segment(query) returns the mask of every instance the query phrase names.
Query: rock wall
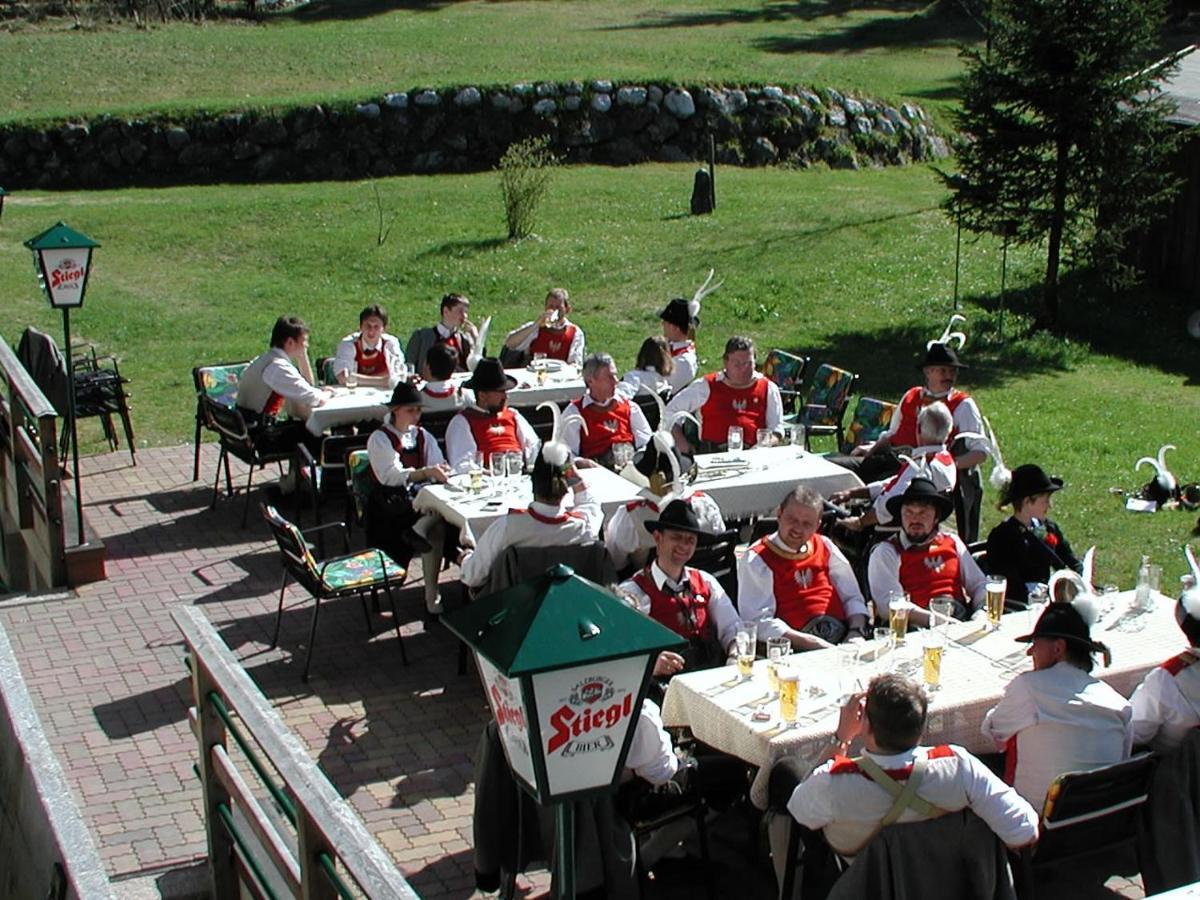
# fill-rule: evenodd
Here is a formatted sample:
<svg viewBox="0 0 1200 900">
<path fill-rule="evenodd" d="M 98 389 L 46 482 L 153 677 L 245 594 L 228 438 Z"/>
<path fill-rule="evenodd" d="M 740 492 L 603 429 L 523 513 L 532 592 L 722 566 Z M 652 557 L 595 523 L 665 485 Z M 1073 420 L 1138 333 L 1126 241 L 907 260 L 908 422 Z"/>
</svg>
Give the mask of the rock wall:
<svg viewBox="0 0 1200 900">
<path fill-rule="evenodd" d="M 820 161 L 837 168 L 902 164 L 946 155 L 946 146 L 919 107 L 907 104 L 898 109 L 870 99 L 849 97 L 829 88 L 819 94 L 808 89 L 693 87 L 623 84 L 599 80 L 591 82 L 520 84 L 501 89 L 463 88 L 392 93 L 376 100 L 342 106 L 311 106 L 276 112 L 238 112 L 180 117 L 112 118 L 0 127 L 0 182 L 6 189 L 104 187 L 220 182 L 322 180 L 484 170 L 494 167 L 509 144 L 530 135 L 549 135 L 554 149 L 569 163 L 625 165 L 648 161 L 682 162 L 707 159 L 710 135 L 715 141 L 719 163 L 741 165 L 809 165 Z"/>
</svg>

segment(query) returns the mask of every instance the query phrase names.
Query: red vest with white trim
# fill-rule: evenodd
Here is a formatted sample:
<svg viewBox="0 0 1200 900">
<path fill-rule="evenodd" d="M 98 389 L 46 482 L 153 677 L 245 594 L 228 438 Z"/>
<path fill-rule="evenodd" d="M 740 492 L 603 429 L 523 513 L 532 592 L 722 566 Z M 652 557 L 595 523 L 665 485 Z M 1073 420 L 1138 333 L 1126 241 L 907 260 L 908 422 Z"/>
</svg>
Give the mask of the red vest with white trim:
<svg viewBox="0 0 1200 900">
<path fill-rule="evenodd" d="M 567 361 L 577 329 L 575 325 L 569 323 L 562 329 L 539 328 L 528 349 L 530 356 L 540 353 L 544 353 L 548 359 Z"/>
<path fill-rule="evenodd" d="M 932 469 L 934 463 L 939 464 L 948 470 L 952 470 L 954 466 L 954 461 L 953 457 L 948 450 L 943 450 L 932 455 L 932 459 L 928 456 L 924 458 L 929 464 L 928 468 Z M 901 467 L 897 474 L 887 481 L 883 487 L 881 493 L 886 495 L 896 484 L 909 467 L 908 462 L 902 462 Z"/>
<path fill-rule="evenodd" d="M 561 525 L 572 519 L 586 521 L 585 515 L 576 509 L 568 510 L 557 516 L 548 516 L 532 509 L 522 508 L 512 508 L 508 510 L 508 515 L 525 515 L 544 525 Z"/>
<path fill-rule="evenodd" d="M 950 596 L 960 601 L 967 602 L 959 577 L 958 549 L 952 535 L 939 532 L 930 543 L 919 547 L 902 548 L 898 536 L 890 539 L 900 554 L 899 581 L 905 592 L 909 594 L 911 601 L 924 609 L 928 608 L 929 600 L 933 597 Z"/>
<path fill-rule="evenodd" d="M 277 417 L 284 407 L 285 403 L 285 398 L 280 394 L 272 390 L 270 393 L 261 413 L 262 417 L 267 418 Z"/>
<path fill-rule="evenodd" d="M 893 447 L 915 447 L 920 445 L 918 434 L 917 418 L 922 408 L 935 402 L 935 398 L 926 398 L 923 387 L 912 387 L 901 399 L 898 412 L 901 418 L 899 427 L 889 440 Z M 958 406 L 970 396 L 966 393 L 953 388 L 943 401 L 953 416 Z M 953 442 L 957 433 L 957 428 L 953 428 L 947 439 L 947 446 Z"/>
<path fill-rule="evenodd" d="M 811 541 L 812 550 L 805 555 L 787 552 L 765 537 L 752 546 L 748 552 L 759 557 L 772 573 L 776 616 L 796 630 L 804 628 L 813 617 L 827 614 L 840 620 L 845 618 L 842 602 L 829 576 L 829 549 L 827 543 L 818 536 L 814 536 Z"/>
<path fill-rule="evenodd" d="M 474 409 L 467 409 L 462 412 L 468 424 L 475 442 L 477 450 L 484 453 L 485 464 L 490 464 L 491 454 L 503 452 L 522 452 L 515 411 L 510 408 L 506 408 L 497 414 L 493 414 Z"/>
<path fill-rule="evenodd" d="M 688 586 L 679 595 L 670 595 L 657 587 L 649 566 L 633 576 L 633 580 L 650 600 L 650 617 L 685 638 L 707 640 L 712 637 L 712 627 L 708 613 L 708 606 L 711 596 L 708 585 L 698 570 L 685 568 L 688 579 Z"/>
<path fill-rule="evenodd" d="M 756 377 L 750 385 L 744 388 L 732 388 L 725 381 L 718 378 L 719 372 L 703 376 L 709 387 L 709 397 L 700 409 L 702 427 L 701 436 L 703 440 L 724 445 L 728 438 L 728 429 L 733 426 L 741 426 L 743 435 L 743 447 L 752 448 L 757 440 L 757 429 L 766 426 L 767 402 L 769 383 L 765 377 Z"/>
<path fill-rule="evenodd" d="M 376 350 L 366 350 L 360 337 L 354 341 L 356 372 L 361 375 L 372 376 L 389 375 L 384 345 L 382 341 Z"/>
<path fill-rule="evenodd" d="M 424 467 L 425 449 L 424 432 L 422 428 L 417 428 L 416 433 L 417 437 L 412 448 L 404 448 L 402 437 L 389 427 L 380 429 L 388 439 L 394 451 L 400 459 L 404 468 L 411 469 Z M 370 471 L 374 474 L 373 466 Z"/>
<path fill-rule="evenodd" d="M 631 402 L 615 396 L 605 407 L 595 403 L 583 406 L 583 399 L 573 401 L 573 405 L 586 425 L 586 431 L 580 429 L 580 456 L 591 459 L 595 459 L 604 456 L 615 443 L 634 443 L 634 437 L 631 422 Z"/>
<path fill-rule="evenodd" d="M 829 771 L 831 775 L 857 774 L 869 779 L 870 777 L 859 765 L 855 760 L 844 756 L 838 755 Z M 910 763 L 903 767 L 895 769 L 884 769 L 885 774 L 895 780 L 906 780 L 910 777 L 914 766 Z M 938 745 L 929 749 L 926 759 L 946 758 L 954 756 L 953 750 L 947 745 Z"/>
</svg>

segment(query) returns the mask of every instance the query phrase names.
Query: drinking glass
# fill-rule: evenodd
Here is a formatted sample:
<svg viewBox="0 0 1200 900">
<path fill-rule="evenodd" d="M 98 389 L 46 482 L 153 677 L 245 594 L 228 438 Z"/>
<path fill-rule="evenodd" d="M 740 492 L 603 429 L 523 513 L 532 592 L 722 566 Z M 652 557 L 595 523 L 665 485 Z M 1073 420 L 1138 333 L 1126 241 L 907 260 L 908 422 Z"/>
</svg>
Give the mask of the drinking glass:
<svg viewBox="0 0 1200 900">
<path fill-rule="evenodd" d="M 399 363 L 397 366 L 397 371 L 398 383 L 402 383 L 407 381 L 410 375 L 409 366 L 405 363 Z"/>
<path fill-rule="evenodd" d="M 472 457 L 469 470 L 470 480 L 470 492 L 477 494 L 482 493 L 483 483 L 483 470 L 485 462 L 485 454 L 481 451 L 476 451 Z"/>
<path fill-rule="evenodd" d="M 758 448 L 766 448 L 772 445 L 774 438 L 774 433 L 771 429 L 765 428 L 759 428 L 756 432 L 756 442 L 755 446 Z"/>
<path fill-rule="evenodd" d="M 925 632 L 923 642 L 923 678 L 925 685 L 932 691 L 940 690 L 940 676 L 942 660 L 946 643 L 945 634 L 939 630 L 931 628 Z"/>
<path fill-rule="evenodd" d="M 510 487 L 514 487 L 518 484 L 523 473 L 524 465 L 523 455 L 519 452 L 515 451 L 509 451 L 503 455 L 505 462 L 505 468 L 506 474 Z"/>
<path fill-rule="evenodd" d="M 804 424 L 797 423 L 792 426 L 791 431 L 791 441 L 793 445 L 803 448 L 806 444 L 806 428 Z"/>
<path fill-rule="evenodd" d="M 781 665 L 778 671 L 780 710 L 780 717 L 787 728 L 797 728 L 798 680 L 798 673 L 789 666 Z"/>
<path fill-rule="evenodd" d="M 352 369 L 348 369 L 345 373 L 345 385 L 350 391 L 354 391 L 358 385 L 358 379 L 357 372 Z"/>
<path fill-rule="evenodd" d="M 625 442 L 615 443 L 612 448 L 613 452 L 614 464 L 617 471 L 621 470 L 632 461 L 634 454 L 634 447 L 631 443 Z"/>
<path fill-rule="evenodd" d="M 1030 629 L 1033 630 L 1049 602 L 1048 586 L 1042 584 L 1038 584 L 1028 591 L 1027 600 L 1027 609 Z"/>
<path fill-rule="evenodd" d="M 987 619 L 989 626 L 994 629 L 999 626 L 1004 609 L 1007 581 L 1002 577 L 989 577 L 986 582 L 986 597 Z"/>
<path fill-rule="evenodd" d="M 929 604 L 930 616 L 930 628 L 940 628 L 944 631 L 948 629 L 950 623 L 953 619 L 953 600 L 949 597 L 936 597 L 931 599 Z"/>
<path fill-rule="evenodd" d="M 873 628 L 872 636 L 875 647 L 874 654 L 874 659 L 877 671 L 881 673 L 887 671 L 894 660 L 891 656 L 895 646 L 895 637 L 890 627 Z"/>
<path fill-rule="evenodd" d="M 749 680 L 752 674 L 752 667 L 756 652 L 757 624 L 753 622 L 742 622 L 738 627 L 735 637 L 736 655 L 738 671 L 743 681 Z"/>
<path fill-rule="evenodd" d="M 909 616 L 912 606 L 906 594 L 894 594 L 890 597 L 888 606 L 889 614 L 889 625 L 897 645 L 905 643 L 909 620 Z"/>
<path fill-rule="evenodd" d="M 546 353 L 533 353 L 533 367 L 535 372 L 537 384 L 544 385 L 546 378 Z"/>
<path fill-rule="evenodd" d="M 737 426 L 732 426 L 728 429 L 727 438 L 727 447 L 729 452 L 740 452 L 743 448 L 743 432 L 741 427 Z"/>
<path fill-rule="evenodd" d="M 838 694 L 836 702 L 839 707 L 845 705 L 854 693 L 860 689 L 859 673 L 860 645 L 857 643 L 841 644 L 836 649 L 838 656 Z"/>
<path fill-rule="evenodd" d="M 769 699 L 773 699 L 779 696 L 779 682 L 778 677 L 779 667 L 783 665 L 783 661 L 791 651 L 791 644 L 789 639 L 785 637 L 768 638 L 766 642 L 768 682 L 769 688 Z"/>
</svg>

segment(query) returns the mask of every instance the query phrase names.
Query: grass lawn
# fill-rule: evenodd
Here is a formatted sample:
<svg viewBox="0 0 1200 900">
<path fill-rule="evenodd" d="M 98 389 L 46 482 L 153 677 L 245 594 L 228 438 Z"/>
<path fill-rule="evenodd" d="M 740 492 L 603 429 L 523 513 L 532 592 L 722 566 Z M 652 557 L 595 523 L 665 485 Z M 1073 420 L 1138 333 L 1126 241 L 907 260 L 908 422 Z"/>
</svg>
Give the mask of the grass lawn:
<svg viewBox="0 0 1200 900">
<path fill-rule="evenodd" d="M 929 104 L 934 113 L 954 98 L 953 81 L 959 69 L 958 44 L 976 39 L 979 31 L 954 2 L 890 2 L 860 5 L 837 0 L 748 0 L 734 5 L 695 0 L 537 0 L 386 3 L 379 0 L 318 0 L 255 22 L 235 21 L 172 25 L 73 27 L 67 21 L 12 26 L 0 55 L 0 86 L 7 101 L 0 108 L 0 120 L 96 114 L 103 111 L 140 112 L 159 107 L 186 109 L 359 99 L 397 90 L 466 83 L 506 84 L 533 79 L 652 79 L 702 82 L 807 84 Z"/>
<path fill-rule="evenodd" d="M 893 399 L 913 382 L 916 351 L 941 331 L 951 306 L 955 231 L 937 207 L 943 192 L 927 167 L 852 172 L 727 169 L 718 171 L 719 210 L 712 217 L 686 217 L 692 166 L 649 166 L 616 170 L 584 167 L 560 172 L 547 201 L 536 240 L 506 244 L 495 175 L 391 179 L 379 183 L 386 210 L 397 219 L 385 244 L 378 246 L 374 195 L 368 183 L 182 188 L 14 196 L 7 205 L 0 233 L 0 335 L 14 343 L 27 323 L 61 336 L 61 323 L 38 293 L 22 241 L 61 218 L 100 242 L 85 308 L 72 318 L 74 335 L 122 357 L 122 370 L 134 378 L 135 425 L 143 442 L 153 445 L 191 441 L 194 405 L 190 369 L 200 363 L 249 358 L 264 348 L 275 316 L 293 311 L 313 324 L 313 355 L 329 353 L 368 301 L 386 304 L 399 335 L 434 321 L 439 295 L 454 288 L 472 296 L 477 317 L 495 315 L 495 335 L 527 319 L 553 284 L 569 287 L 591 347 L 608 349 L 627 367 L 643 337 L 657 330 L 655 311 L 670 295 L 689 294 L 713 265 L 726 284 L 705 302 L 700 352 L 714 368 L 729 333 L 748 332 L 765 348 L 780 346 L 860 371 L 862 392 Z M 1128 586 L 1142 551 L 1166 565 L 1169 590 L 1184 567 L 1180 549 L 1196 519 L 1183 511 L 1144 516 L 1124 512 L 1109 487 L 1134 488 L 1148 478 L 1131 464 L 1168 441 L 1181 445 L 1169 462 L 1183 480 L 1200 480 L 1200 447 L 1189 439 L 1200 411 L 1194 346 L 1182 333 L 1183 308 L 1161 298 L 1130 296 L 1112 312 L 1085 303 L 1071 308 L 1078 326 L 1072 339 L 1001 340 L 998 333 L 999 250 L 992 242 L 963 243 L 962 288 L 970 338 L 965 379 L 995 427 L 1009 465 L 1033 460 L 1068 480 L 1055 514 L 1080 552 L 1097 542 L 1099 578 Z M 1037 282 L 1039 261 L 1016 251 L 1009 254 L 1008 285 L 1019 290 Z M 99 434 L 95 421 L 83 423 L 85 441 Z M 1007 334 L 1024 314 L 1008 311 Z M 989 508 L 984 522 L 994 525 L 1001 513 Z"/>
</svg>

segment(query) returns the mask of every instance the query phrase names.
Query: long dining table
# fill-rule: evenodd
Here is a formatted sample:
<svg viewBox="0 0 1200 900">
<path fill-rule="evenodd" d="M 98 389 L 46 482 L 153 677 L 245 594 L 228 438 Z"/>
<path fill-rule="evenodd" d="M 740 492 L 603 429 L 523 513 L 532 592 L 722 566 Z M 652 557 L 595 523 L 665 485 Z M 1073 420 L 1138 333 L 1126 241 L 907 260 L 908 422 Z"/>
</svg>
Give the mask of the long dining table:
<svg viewBox="0 0 1200 900">
<path fill-rule="evenodd" d="M 809 486 L 828 499 L 833 492 L 861 487 L 863 483 L 854 472 L 836 465 L 820 455 L 809 452 L 796 445 L 781 445 L 730 452 L 699 454 L 695 457 L 696 474 L 692 487 L 703 491 L 715 501 L 727 520 L 772 513 L 789 491 L 802 484 Z"/>
<path fill-rule="evenodd" d="M 751 788 L 751 802 L 765 809 L 769 774 L 775 760 L 797 754 L 811 763 L 828 743 L 836 728 L 841 705 L 875 675 L 892 670 L 923 681 L 922 631 L 910 631 L 905 642 L 888 651 L 888 642 L 873 641 L 790 655 L 785 661 L 799 674 L 799 703 L 794 728 L 781 721 L 778 699 L 768 699 L 766 660 L 755 661 L 751 678 L 743 680 L 733 666 L 675 675 L 668 687 L 662 709 L 664 725 L 689 728 L 698 740 L 759 768 Z M 986 713 L 1001 697 L 1009 680 L 1032 668 L 1024 644 L 1012 640 L 1033 630 L 1030 612 L 1007 613 L 995 630 L 975 621 L 949 625 L 950 641 L 942 659 L 940 688 L 931 692 L 924 743 L 955 743 L 973 752 L 996 752 L 996 748 L 980 729 Z M 1186 642 L 1173 619 L 1174 600 L 1155 593 L 1147 609 L 1136 607 L 1133 591 L 1102 595 L 1102 613 L 1091 634 L 1112 649 L 1113 664 L 1092 673 L 1127 697 L 1150 669 L 1182 650 Z"/>
</svg>

